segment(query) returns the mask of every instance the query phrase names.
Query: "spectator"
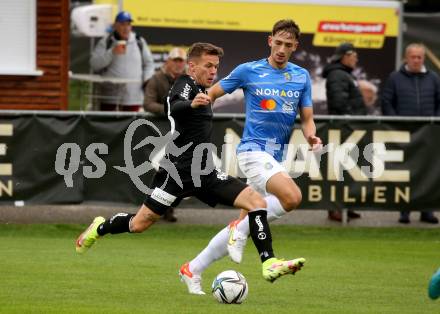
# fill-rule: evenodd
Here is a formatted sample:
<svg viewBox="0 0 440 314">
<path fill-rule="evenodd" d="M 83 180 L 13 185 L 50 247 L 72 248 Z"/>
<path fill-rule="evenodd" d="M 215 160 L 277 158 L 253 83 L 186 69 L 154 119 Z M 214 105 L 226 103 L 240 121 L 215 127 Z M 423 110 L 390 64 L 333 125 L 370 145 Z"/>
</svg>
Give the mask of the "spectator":
<svg viewBox="0 0 440 314">
<path fill-rule="evenodd" d="M 181 48 L 176 47 L 171 50 L 165 63 L 151 78 L 148 82 L 145 93 L 144 107 L 145 111 L 157 114 L 164 114 L 164 107 L 169 90 L 177 78 L 185 72 L 186 60 L 186 52 Z"/>
<path fill-rule="evenodd" d="M 99 94 L 103 99 L 100 103 L 100 109 L 106 111 L 113 111 L 117 110 L 126 111 L 138 111 L 142 106 L 144 97 L 143 88 L 144 83 L 153 75 L 154 69 L 154 65 L 152 55 L 146 41 L 141 37 L 132 31 L 132 18 L 129 12 L 123 11 L 116 15 L 114 26 L 114 31 L 100 40 L 93 51 L 90 62 L 93 70 L 105 77 L 114 78 L 121 78 L 134 81 L 121 84 L 103 83 L 99 88 Z"/>
<path fill-rule="evenodd" d="M 374 84 L 366 80 L 359 80 L 358 83 L 361 94 L 363 98 L 364 103 L 366 107 L 367 113 L 370 115 L 380 115 L 380 109 L 376 107 L 376 105 L 378 89 Z"/>
<path fill-rule="evenodd" d="M 330 59 L 331 63 L 325 66 L 322 77 L 326 78 L 326 92 L 328 111 L 329 114 L 338 115 L 365 115 L 367 112 L 356 78 L 351 73 L 356 67 L 358 60 L 357 53 L 351 43 L 343 43 L 336 48 L 334 55 Z M 342 215 L 340 211 L 329 211 L 328 216 L 329 220 L 342 221 Z M 348 218 L 353 219 L 360 218 L 360 215 L 352 210 L 348 210 Z"/>
<path fill-rule="evenodd" d="M 411 116 L 440 116 L 440 80 L 437 74 L 427 69 L 424 64 L 425 56 L 425 47 L 421 44 L 412 43 L 406 47 L 405 54 L 404 63 L 398 71 L 394 71 L 389 77 L 385 85 L 382 97 L 382 110 L 384 115 Z M 420 220 L 424 222 L 436 224 L 438 220 L 431 211 L 421 212 Z M 410 211 L 401 211 L 399 221 L 401 223 L 410 223 Z"/>
</svg>

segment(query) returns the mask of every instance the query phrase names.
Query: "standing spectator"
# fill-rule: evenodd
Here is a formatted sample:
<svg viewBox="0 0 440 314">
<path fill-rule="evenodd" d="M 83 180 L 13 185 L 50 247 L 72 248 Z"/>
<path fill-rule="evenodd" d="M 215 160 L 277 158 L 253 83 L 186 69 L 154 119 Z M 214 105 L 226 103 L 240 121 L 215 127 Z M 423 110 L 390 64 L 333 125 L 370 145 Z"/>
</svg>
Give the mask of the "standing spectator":
<svg viewBox="0 0 440 314">
<path fill-rule="evenodd" d="M 148 82 L 145 93 L 144 107 L 144 111 L 164 115 L 164 106 L 166 102 L 166 98 L 171 87 L 177 78 L 185 72 L 186 60 L 186 53 L 184 49 L 176 47 L 171 49 L 167 59 L 163 66 L 154 74 Z"/>
<path fill-rule="evenodd" d="M 143 88 L 144 83 L 153 75 L 154 69 L 154 65 L 152 55 L 145 40 L 141 37 L 132 31 L 132 18 L 129 12 L 122 11 L 116 15 L 114 26 L 114 31 L 100 40 L 93 51 L 90 62 L 93 71 L 100 74 L 105 77 L 116 78 L 121 78 L 134 81 L 121 84 L 117 84 L 105 83 L 100 85 L 99 92 L 103 99 L 100 104 L 100 110 L 107 111 L 113 111 L 117 110 L 126 111 L 138 111 L 142 106 L 144 97 Z"/>
<path fill-rule="evenodd" d="M 425 48 L 423 44 L 412 43 L 406 47 L 404 63 L 398 71 L 394 71 L 389 77 L 385 85 L 382 97 L 382 110 L 384 115 L 411 116 L 440 116 L 440 81 L 439 76 L 435 73 L 426 69 L 424 64 L 425 56 Z M 431 211 L 421 212 L 420 220 L 424 222 L 436 224 L 438 220 Z M 410 211 L 401 211 L 399 221 L 401 223 L 410 223 Z"/>
<path fill-rule="evenodd" d="M 350 43 L 343 43 L 336 48 L 334 55 L 330 58 L 331 62 L 324 68 L 323 77 L 326 78 L 326 92 L 328 111 L 329 114 L 338 115 L 365 115 L 367 112 L 356 78 L 352 75 L 352 71 L 355 69 L 358 62 L 358 57 L 353 45 Z M 340 211 L 329 211 L 328 216 L 329 220 L 342 221 L 342 216 Z M 349 209 L 347 217 L 352 219 L 359 218 L 361 215 Z"/>
<path fill-rule="evenodd" d="M 187 56 L 185 50 L 181 48 L 176 47 L 170 50 L 168 57 L 164 65 L 151 77 L 146 86 L 144 105 L 145 111 L 161 115 L 165 114 L 164 108 L 166 108 L 166 98 L 168 95 L 170 89 L 178 77 L 185 73 L 185 69 Z M 169 206 L 162 218 L 170 222 L 176 222 L 177 220 L 174 214 L 174 208 Z"/>
</svg>

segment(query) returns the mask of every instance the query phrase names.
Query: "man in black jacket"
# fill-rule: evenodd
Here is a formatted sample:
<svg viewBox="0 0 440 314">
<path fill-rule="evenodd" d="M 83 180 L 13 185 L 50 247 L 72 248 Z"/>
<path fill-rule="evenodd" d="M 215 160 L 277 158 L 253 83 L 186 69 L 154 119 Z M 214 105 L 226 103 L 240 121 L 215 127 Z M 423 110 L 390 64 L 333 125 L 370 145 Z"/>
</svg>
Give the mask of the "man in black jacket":
<svg viewBox="0 0 440 314">
<path fill-rule="evenodd" d="M 356 78 L 351 73 L 356 67 L 358 60 L 357 52 L 354 49 L 353 45 L 349 43 L 344 43 L 337 47 L 334 54 L 331 58 L 331 62 L 324 68 L 323 77 L 326 78 L 326 91 L 328 111 L 329 114 L 338 115 L 365 115 L 367 112 Z"/>
<path fill-rule="evenodd" d="M 412 43 L 406 47 L 405 54 L 405 62 L 398 71 L 394 71 L 389 77 L 385 86 L 382 97 L 382 110 L 384 115 L 411 116 L 440 116 L 440 81 L 439 76 L 435 73 L 426 69 L 424 64 L 425 56 L 425 47 L 421 44 Z M 422 212 L 420 217 L 421 221 L 431 223 L 438 223 L 438 219 L 430 211 Z M 403 211 L 400 216 L 399 223 L 410 223 L 409 212 Z"/>
<path fill-rule="evenodd" d="M 357 53 L 351 43 L 343 43 L 336 48 L 334 55 L 331 58 L 331 62 L 324 68 L 323 77 L 326 78 L 326 92 L 328 113 L 334 115 L 367 115 L 367 110 L 356 79 L 351 73 L 356 67 L 358 60 Z M 329 220 L 342 221 L 342 216 L 340 211 L 329 211 L 328 216 Z M 348 218 L 360 218 L 360 215 L 352 210 L 348 211 Z"/>
</svg>

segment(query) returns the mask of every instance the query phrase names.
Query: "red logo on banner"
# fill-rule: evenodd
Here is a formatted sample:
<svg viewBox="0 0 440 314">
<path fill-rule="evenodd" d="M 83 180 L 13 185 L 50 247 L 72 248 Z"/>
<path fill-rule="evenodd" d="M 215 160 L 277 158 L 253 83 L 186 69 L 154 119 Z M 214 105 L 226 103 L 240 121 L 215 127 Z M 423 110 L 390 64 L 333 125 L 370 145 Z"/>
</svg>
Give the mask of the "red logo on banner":
<svg viewBox="0 0 440 314">
<path fill-rule="evenodd" d="M 385 33 L 386 23 L 370 23 L 352 22 L 330 21 L 321 21 L 318 26 L 318 32 L 335 33 L 339 33 L 362 34 L 369 34 L 382 35 Z"/>
</svg>

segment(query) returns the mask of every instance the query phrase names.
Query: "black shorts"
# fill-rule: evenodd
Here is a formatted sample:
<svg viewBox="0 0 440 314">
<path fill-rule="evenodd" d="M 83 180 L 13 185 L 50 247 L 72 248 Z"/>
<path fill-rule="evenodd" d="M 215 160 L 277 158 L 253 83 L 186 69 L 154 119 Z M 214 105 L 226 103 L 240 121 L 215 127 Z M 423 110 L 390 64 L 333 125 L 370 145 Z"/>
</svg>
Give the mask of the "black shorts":
<svg viewBox="0 0 440 314">
<path fill-rule="evenodd" d="M 190 174 L 179 170 L 179 174 L 182 181 L 182 187 L 171 178 L 164 169 L 160 168 L 154 177 L 150 187 L 152 191 L 151 195 L 147 195 L 144 204 L 154 212 L 159 215 L 163 215 L 169 207 L 174 207 L 178 205 L 182 199 L 189 196 L 193 196 L 212 207 L 219 203 L 228 206 L 232 206 L 237 197 L 248 185 L 238 179 L 217 171 L 216 170 L 207 175 L 200 176 L 200 186 L 196 187 Z"/>
</svg>

